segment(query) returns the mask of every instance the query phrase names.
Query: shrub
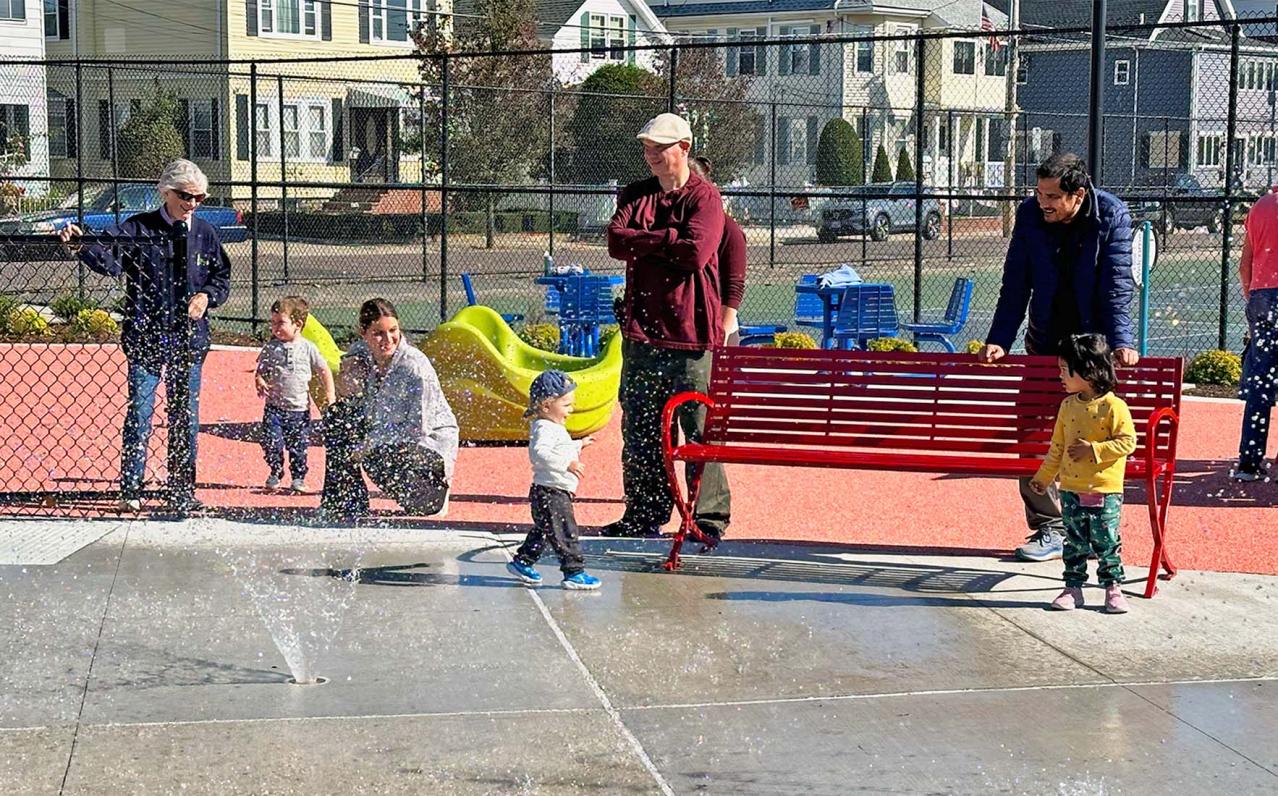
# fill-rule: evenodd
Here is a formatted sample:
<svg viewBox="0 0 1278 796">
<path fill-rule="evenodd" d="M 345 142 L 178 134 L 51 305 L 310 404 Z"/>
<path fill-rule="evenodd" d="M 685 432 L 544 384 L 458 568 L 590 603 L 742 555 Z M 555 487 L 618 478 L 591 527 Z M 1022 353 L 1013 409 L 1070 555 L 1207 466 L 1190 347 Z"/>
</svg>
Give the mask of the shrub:
<svg viewBox="0 0 1278 796">
<path fill-rule="evenodd" d="M 913 352 L 917 352 L 918 348 L 911 341 L 901 338 L 877 338 L 869 341 L 868 346 L 868 351 L 881 352 L 890 352 L 894 351 Z"/>
<path fill-rule="evenodd" d="M 817 179 L 818 184 L 830 186 L 844 186 L 861 185 L 864 181 L 864 167 L 861 141 L 852 125 L 843 118 L 833 118 L 824 126 L 819 137 L 816 163 Z"/>
<path fill-rule="evenodd" d="M 12 297 L 0 295 L 0 334 L 9 334 L 10 330 L 11 318 L 16 314 L 18 307 L 18 303 Z"/>
<path fill-rule="evenodd" d="M 899 157 L 896 175 L 896 180 L 902 182 L 915 182 L 916 176 L 907 148 L 902 147 Z"/>
<path fill-rule="evenodd" d="M 890 160 L 884 145 L 881 142 L 877 149 L 875 158 L 872 170 L 871 181 L 875 183 L 891 182 L 893 178 Z"/>
<path fill-rule="evenodd" d="M 816 342 L 813 338 L 806 334 L 801 332 L 781 332 L 774 335 L 774 344 L 764 347 L 777 348 L 804 349 L 815 349 L 818 347 Z"/>
<path fill-rule="evenodd" d="M 534 348 L 549 352 L 557 352 L 560 339 L 558 326 L 548 323 L 537 323 L 535 324 L 526 324 L 519 329 L 518 336 L 526 343 Z"/>
<path fill-rule="evenodd" d="M 1231 352 L 1220 350 L 1212 350 L 1201 353 L 1193 359 L 1184 375 L 1185 381 L 1195 384 L 1228 385 L 1238 385 L 1242 375 L 1241 357 Z"/>
<path fill-rule="evenodd" d="M 10 313 L 8 320 L 8 330 L 10 334 L 22 336 L 41 337 L 49 335 L 49 323 L 34 308 L 27 308 Z"/>
<path fill-rule="evenodd" d="M 117 323 L 106 311 L 99 309 L 83 309 L 75 315 L 72 325 L 73 330 L 79 333 L 88 335 L 97 339 L 106 338 L 118 332 L 119 328 Z"/>
<path fill-rule="evenodd" d="M 980 352 L 984 345 L 983 341 L 975 340 L 969 340 L 965 346 L 966 353 L 975 355 Z"/>
<path fill-rule="evenodd" d="M 58 316 L 68 323 L 73 323 L 82 311 L 98 309 L 97 303 L 91 299 L 68 293 L 57 297 L 50 305 L 50 309 Z"/>
</svg>

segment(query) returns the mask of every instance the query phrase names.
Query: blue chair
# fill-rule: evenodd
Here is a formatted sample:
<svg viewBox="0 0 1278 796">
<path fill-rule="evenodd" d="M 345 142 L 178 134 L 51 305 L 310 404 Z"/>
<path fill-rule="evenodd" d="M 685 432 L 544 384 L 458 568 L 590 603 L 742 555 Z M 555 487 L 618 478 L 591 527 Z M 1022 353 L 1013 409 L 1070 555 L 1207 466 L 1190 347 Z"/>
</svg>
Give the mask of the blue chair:
<svg viewBox="0 0 1278 796">
<path fill-rule="evenodd" d="M 902 331 L 913 333 L 918 344 L 926 341 L 939 343 L 950 353 L 955 353 L 956 349 L 948 336 L 959 334 L 964 327 L 969 314 L 974 285 L 973 279 L 961 277 L 956 279 L 952 291 L 943 319 L 938 321 L 900 324 Z"/>
<path fill-rule="evenodd" d="M 606 276 L 582 275 L 567 281 L 560 297 L 559 325 L 560 331 L 560 353 L 584 357 L 594 357 L 599 349 L 599 326 L 616 322 L 613 307 L 611 280 Z"/>
<path fill-rule="evenodd" d="M 463 271 L 460 276 L 467 298 L 468 306 L 477 306 L 478 304 L 470 275 Z M 507 324 L 523 320 L 524 316 L 522 314 L 506 313 L 500 315 Z"/>
<path fill-rule="evenodd" d="M 864 349 L 870 340 L 883 337 L 896 337 L 899 328 L 895 304 L 894 287 L 889 284 L 861 284 L 847 287 L 843 294 L 834 328 L 835 348 Z"/>
<path fill-rule="evenodd" d="M 796 293 L 794 309 L 795 325 L 824 329 L 825 321 L 825 307 L 820 296 L 813 294 Z M 816 275 L 802 275 L 799 280 L 799 285 L 817 285 L 820 278 Z M 835 304 L 837 308 L 837 299 Z"/>
<path fill-rule="evenodd" d="M 786 331 L 788 327 L 781 325 L 741 325 L 738 330 L 740 346 L 761 346 L 773 344 L 775 340 L 775 335 Z"/>
</svg>

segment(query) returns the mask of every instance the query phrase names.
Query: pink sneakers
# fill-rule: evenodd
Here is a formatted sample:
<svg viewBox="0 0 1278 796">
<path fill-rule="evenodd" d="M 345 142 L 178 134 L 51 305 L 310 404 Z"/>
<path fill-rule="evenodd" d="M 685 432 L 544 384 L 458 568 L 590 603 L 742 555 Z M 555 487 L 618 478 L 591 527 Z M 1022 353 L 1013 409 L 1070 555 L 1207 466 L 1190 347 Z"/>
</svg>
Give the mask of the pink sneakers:
<svg viewBox="0 0 1278 796">
<path fill-rule="evenodd" d="M 1105 613 L 1116 614 L 1128 613 L 1129 607 L 1126 598 L 1122 593 L 1119 585 L 1115 583 L 1106 587 Z"/>
<path fill-rule="evenodd" d="M 1066 587 L 1050 604 L 1050 609 L 1063 611 L 1076 609 L 1084 606 L 1084 596 L 1081 588 L 1073 587 Z"/>
</svg>

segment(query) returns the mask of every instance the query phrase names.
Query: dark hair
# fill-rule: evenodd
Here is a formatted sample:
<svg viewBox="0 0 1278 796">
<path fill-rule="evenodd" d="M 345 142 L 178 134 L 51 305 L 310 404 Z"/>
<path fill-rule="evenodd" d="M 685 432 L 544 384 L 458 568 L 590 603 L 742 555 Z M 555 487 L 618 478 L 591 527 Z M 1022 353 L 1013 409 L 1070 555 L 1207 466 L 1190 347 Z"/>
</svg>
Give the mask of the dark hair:
<svg viewBox="0 0 1278 796">
<path fill-rule="evenodd" d="M 688 163 L 690 170 L 707 180 L 711 179 L 713 171 L 713 164 L 709 159 L 703 156 L 696 156 L 689 159 Z"/>
<path fill-rule="evenodd" d="M 1061 342 L 1059 349 L 1059 356 L 1065 363 L 1071 374 L 1081 377 L 1089 383 L 1099 397 L 1115 390 L 1118 381 L 1112 359 L 1111 351 L 1103 336 L 1096 334 L 1072 335 Z"/>
<path fill-rule="evenodd" d="M 358 323 L 361 331 L 366 330 L 375 322 L 382 317 L 389 317 L 398 319 L 397 311 L 393 304 L 384 298 L 374 298 L 366 301 L 361 305 L 358 316 Z"/>
<path fill-rule="evenodd" d="M 1067 193 L 1073 193 L 1090 185 L 1090 178 L 1084 161 L 1076 154 L 1069 152 L 1058 152 L 1039 165 L 1036 171 L 1037 178 L 1044 179 L 1059 178 L 1061 189 Z"/>
<path fill-rule="evenodd" d="M 304 327 L 309 313 L 309 304 L 305 299 L 299 296 L 286 296 L 273 302 L 270 310 L 272 314 L 281 313 L 287 314 L 299 327 Z"/>
</svg>

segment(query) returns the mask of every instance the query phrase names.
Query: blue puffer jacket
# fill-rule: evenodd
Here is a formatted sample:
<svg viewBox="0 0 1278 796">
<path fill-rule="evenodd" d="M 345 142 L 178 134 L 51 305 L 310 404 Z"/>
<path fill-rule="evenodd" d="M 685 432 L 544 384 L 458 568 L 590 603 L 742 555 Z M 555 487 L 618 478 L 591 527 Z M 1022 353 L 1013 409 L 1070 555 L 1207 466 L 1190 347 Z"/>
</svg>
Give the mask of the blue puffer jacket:
<svg viewBox="0 0 1278 796">
<path fill-rule="evenodd" d="M 201 291 L 209 296 L 208 310 L 222 306 L 229 296 L 231 265 L 214 228 L 202 219 L 192 218 L 188 235 L 187 283 L 182 285 L 172 266 L 172 229 L 158 209 L 132 216 L 102 234 L 117 237 L 123 242 L 118 247 L 100 243 L 82 248 L 79 258 L 90 270 L 112 277 L 124 275 L 126 301 L 121 341 L 126 357 L 146 367 L 155 368 L 167 361 L 173 333 L 187 335 L 192 353 L 201 360 L 209 348 L 208 312 L 197 322 L 188 324 L 186 304 L 189 296 Z M 162 244 L 146 242 L 128 244 L 130 238 L 148 241 L 164 240 Z"/>
<path fill-rule="evenodd" d="M 1074 284 L 1082 333 L 1103 333 L 1112 349 L 1134 347 L 1129 310 L 1135 287 L 1132 271 L 1132 230 L 1129 212 L 1124 203 L 1112 194 L 1088 186 L 1088 215 L 1072 222 L 1086 224 L 1074 273 Z M 1009 350 L 1016 339 L 1022 319 L 1028 317 L 1026 347 L 1050 350 L 1056 341 L 1047 341 L 1057 280 L 1051 233 L 1034 196 L 1019 205 L 1013 235 L 1006 257 L 999 299 L 987 341 Z"/>
</svg>

